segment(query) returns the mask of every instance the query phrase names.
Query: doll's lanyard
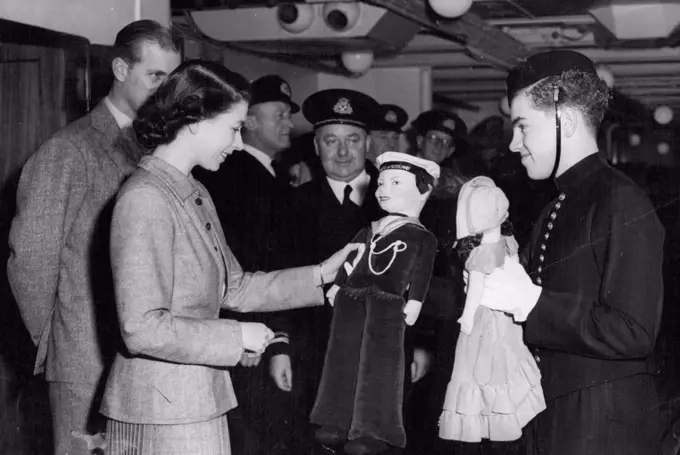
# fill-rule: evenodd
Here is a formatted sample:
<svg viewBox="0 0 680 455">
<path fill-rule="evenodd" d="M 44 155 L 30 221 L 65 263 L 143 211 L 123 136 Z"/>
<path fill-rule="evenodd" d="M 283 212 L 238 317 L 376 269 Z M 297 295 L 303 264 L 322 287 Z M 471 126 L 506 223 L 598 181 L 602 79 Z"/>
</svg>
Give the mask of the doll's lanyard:
<svg viewBox="0 0 680 455">
<path fill-rule="evenodd" d="M 375 251 L 376 244 L 379 239 L 385 237 L 398 228 L 408 223 L 420 224 L 417 220 L 406 218 L 400 218 L 389 223 L 378 233 L 373 236 L 370 243 L 368 263 L 370 271 L 375 275 L 382 275 L 389 269 L 396 259 L 398 253 L 405 251 L 407 248 L 407 244 L 401 240 L 396 240 L 380 251 Z M 377 256 L 385 253 L 389 251 L 392 251 L 392 256 L 387 266 L 381 271 L 375 271 L 372 265 L 373 260 L 372 259 L 373 255 Z"/>
</svg>

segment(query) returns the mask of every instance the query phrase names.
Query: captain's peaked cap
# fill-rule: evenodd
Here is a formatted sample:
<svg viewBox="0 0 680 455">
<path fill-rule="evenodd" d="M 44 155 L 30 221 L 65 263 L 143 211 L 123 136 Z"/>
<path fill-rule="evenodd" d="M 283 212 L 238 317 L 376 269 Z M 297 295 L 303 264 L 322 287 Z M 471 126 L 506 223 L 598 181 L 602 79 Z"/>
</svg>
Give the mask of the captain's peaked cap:
<svg viewBox="0 0 680 455">
<path fill-rule="evenodd" d="M 312 124 L 315 129 L 329 124 L 344 124 L 359 127 L 367 131 L 371 129 L 372 120 L 379 110 L 379 105 L 377 101 L 364 93 L 347 89 L 328 89 L 314 93 L 305 100 L 302 107 L 302 112 L 306 120 Z"/>
<path fill-rule="evenodd" d="M 555 50 L 537 53 L 533 55 L 518 64 L 511 70 L 506 79 L 506 84 L 508 100 L 511 102 L 519 91 L 527 88 L 543 79 L 553 76 L 558 76 L 570 70 L 576 70 L 597 75 L 597 71 L 593 61 L 583 54 L 572 50 Z"/>
</svg>

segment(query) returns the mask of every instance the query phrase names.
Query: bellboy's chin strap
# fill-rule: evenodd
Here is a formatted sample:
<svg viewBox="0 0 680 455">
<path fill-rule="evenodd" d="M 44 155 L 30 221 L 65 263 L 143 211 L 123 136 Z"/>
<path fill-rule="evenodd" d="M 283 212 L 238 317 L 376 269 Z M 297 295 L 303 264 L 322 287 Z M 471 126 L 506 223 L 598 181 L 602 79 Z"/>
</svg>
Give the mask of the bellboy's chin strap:
<svg viewBox="0 0 680 455">
<path fill-rule="evenodd" d="M 551 174 L 550 179 L 554 179 L 558 170 L 561 159 L 561 113 L 559 107 L 559 85 L 555 84 L 554 88 L 553 97 L 555 114 L 556 130 L 556 149 L 554 166 Z"/>
</svg>

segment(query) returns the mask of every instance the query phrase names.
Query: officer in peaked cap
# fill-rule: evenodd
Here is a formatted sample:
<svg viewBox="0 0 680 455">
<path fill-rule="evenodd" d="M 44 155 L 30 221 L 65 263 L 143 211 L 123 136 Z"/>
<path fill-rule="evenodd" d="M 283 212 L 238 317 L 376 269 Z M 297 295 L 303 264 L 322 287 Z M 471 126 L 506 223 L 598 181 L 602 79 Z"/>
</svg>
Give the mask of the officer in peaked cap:
<svg viewBox="0 0 680 455">
<path fill-rule="evenodd" d="M 467 134 L 467 128 L 462 119 L 455 114 L 441 110 L 432 110 L 421 113 L 412 123 L 412 126 L 415 131 L 418 150 L 417 154 L 423 158 L 428 159 L 440 164 L 454 153 L 462 144 Z"/>
<path fill-rule="evenodd" d="M 373 98 L 361 92 L 345 89 L 326 89 L 313 94 L 304 101 L 302 110 L 304 117 L 317 129 L 326 125 L 337 124 L 356 126 L 366 131 L 370 130 L 371 121 L 379 106 Z"/>
<path fill-rule="evenodd" d="M 303 104 L 302 111 L 306 119 L 315 127 L 315 148 L 319 157 L 326 176 L 334 182 L 352 182 L 356 178 L 370 180 L 364 176 L 365 172 L 366 153 L 371 144 L 369 133 L 375 114 L 379 108 L 379 104 L 371 97 L 363 93 L 346 89 L 328 89 L 316 93 L 307 98 Z M 353 197 L 359 199 L 359 191 L 355 191 Z"/>
<path fill-rule="evenodd" d="M 258 79 L 251 83 L 251 97 L 250 106 L 264 103 L 280 101 L 289 105 L 292 113 L 297 113 L 300 109 L 296 103 L 292 101 L 292 91 L 290 85 L 284 79 L 277 75 L 267 75 Z"/>
<path fill-rule="evenodd" d="M 383 153 L 389 151 L 399 151 L 399 141 L 403 126 L 408 122 L 408 115 L 405 110 L 396 105 L 390 104 L 382 104 L 377 111 L 371 127 L 371 145 L 368 151 L 367 159 L 375 164 L 376 158 Z"/>
<path fill-rule="evenodd" d="M 611 167 L 598 147 L 598 130 L 608 105 L 610 90 L 597 74 L 593 62 L 579 52 L 561 50 L 535 54 L 513 69 L 506 80 L 514 132 L 510 150 L 518 155 L 532 180 L 554 179 L 558 192 L 535 223 L 531 243 L 527 245 L 526 268 L 506 263 L 506 268 L 493 279 L 496 292 L 485 287 L 483 305 L 495 310 L 507 311 L 507 301 L 517 303 L 524 318 L 524 339 L 537 356 L 546 407 L 527 427 L 528 453 L 557 455 L 642 454 L 662 453 L 659 434 L 660 423 L 654 361 L 654 350 L 663 310 L 663 264 L 664 230 L 646 193 L 620 171 Z"/>
</svg>

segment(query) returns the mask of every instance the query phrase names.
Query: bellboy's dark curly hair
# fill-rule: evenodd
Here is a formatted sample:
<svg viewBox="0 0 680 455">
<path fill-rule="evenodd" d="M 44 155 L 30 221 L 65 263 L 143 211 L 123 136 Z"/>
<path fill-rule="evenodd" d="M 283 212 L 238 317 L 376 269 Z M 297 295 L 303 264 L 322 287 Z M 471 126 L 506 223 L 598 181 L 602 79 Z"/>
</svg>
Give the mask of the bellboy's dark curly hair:
<svg viewBox="0 0 680 455">
<path fill-rule="evenodd" d="M 604 81 L 597 74 L 578 70 L 571 70 L 563 73 L 559 76 L 551 76 L 540 81 L 528 90 L 528 96 L 535 108 L 550 112 L 554 112 L 554 87 L 558 85 L 560 93 L 560 105 L 568 106 L 580 110 L 590 130 L 596 133 L 607 109 L 611 98 L 611 92 Z"/>
</svg>

